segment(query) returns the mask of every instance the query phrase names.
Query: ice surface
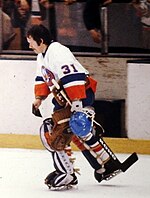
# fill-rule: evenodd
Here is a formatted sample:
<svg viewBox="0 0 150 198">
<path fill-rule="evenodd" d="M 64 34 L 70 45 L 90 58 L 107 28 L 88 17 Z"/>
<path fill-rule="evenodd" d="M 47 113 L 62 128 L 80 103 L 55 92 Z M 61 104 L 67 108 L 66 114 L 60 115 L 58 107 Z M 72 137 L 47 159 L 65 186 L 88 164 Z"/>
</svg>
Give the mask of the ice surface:
<svg viewBox="0 0 150 198">
<path fill-rule="evenodd" d="M 94 178 L 93 174 L 93 170 L 87 162 L 80 152 L 74 152 L 74 155 L 76 158 L 75 166 L 80 168 L 81 175 L 77 175 L 78 177 L 79 183 L 77 187 L 66 191 L 50 191 L 44 183 L 44 178 L 53 170 L 53 166 L 50 153 L 45 150 L 38 150 L 16 149 L 6 149 L 0 148 L 0 197 L 3 198 L 69 198 L 131 198 L 150 198 L 150 155 L 139 155 L 139 161 L 134 164 L 126 173 L 122 173 L 109 181 L 105 181 L 98 183 Z M 129 154 L 117 154 L 120 161 L 124 161 Z"/>
</svg>

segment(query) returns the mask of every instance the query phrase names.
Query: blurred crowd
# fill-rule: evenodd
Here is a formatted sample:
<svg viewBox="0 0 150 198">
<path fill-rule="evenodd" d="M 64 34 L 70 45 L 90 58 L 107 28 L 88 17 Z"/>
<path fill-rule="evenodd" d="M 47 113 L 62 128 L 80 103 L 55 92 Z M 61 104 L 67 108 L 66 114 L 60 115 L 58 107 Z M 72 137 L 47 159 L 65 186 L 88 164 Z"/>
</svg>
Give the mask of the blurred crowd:
<svg viewBox="0 0 150 198">
<path fill-rule="evenodd" d="M 42 24 L 49 28 L 51 32 L 55 39 L 57 39 L 57 31 L 58 33 L 55 14 L 55 6 L 54 4 L 55 0 L 3 0 L 2 6 L 2 10 L 3 42 L 3 49 L 15 49 L 15 50 L 19 49 L 24 50 L 28 49 L 28 45 L 26 41 L 26 32 L 29 27 L 33 24 Z M 58 34 L 63 34 L 74 37 L 76 36 L 76 31 L 74 27 L 70 25 L 70 31 L 65 27 L 64 23 L 71 23 L 71 17 L 69 14 L 69 7 L 78 2 L 84 2 L 83 15 L 83 19 L 84 25 L 89 35 L 93 40 L 93 42 L 97 43 L 101 43 L 102 38 L 101 29 L 100 11 L 100 7 L 104 7 L 108 6 L 112 3 L 127 3 L 129 7 L 132 7 L 135 11 L 136 16 L 139 18 L 142 26 L 142 36 L 141 36 L 143 48 L 150 49 L 150 0 L 128 0 L 120 2 L 116 0 L 89 0 L 85 1 L 69 0 L 64 0 L 64 4 L 65 8 L 63 11 L 66 18 L 62 19 L 61 29 Z"/>
<path fill-rule="evenodd" d="M 50 2 L 52 1 L 46 0 L 4 0 L 2 6 L 2 15 L 4 27 L 5 27 L 7 23 L 7 27 L 9 26 L 10 31 L 4 32 L 4 44 L 3 48 L 5 49 L 9 48 L 14 49 L 20 49 L 24 50 L 29 48 L 28 47 L 26 40 L 26 32 L 29 27 L 33 24 L 40 24 L 45 22 L 47 15 L 47 14 L 46 10 L 50 9 L 53 10 L 53 3 Z M 10 38 L 6 43 L 6 38 L 10 37 L 11 39 Z M 11 35 L 9 37 L 5 34 L 8 33 Z"/>
</svg>

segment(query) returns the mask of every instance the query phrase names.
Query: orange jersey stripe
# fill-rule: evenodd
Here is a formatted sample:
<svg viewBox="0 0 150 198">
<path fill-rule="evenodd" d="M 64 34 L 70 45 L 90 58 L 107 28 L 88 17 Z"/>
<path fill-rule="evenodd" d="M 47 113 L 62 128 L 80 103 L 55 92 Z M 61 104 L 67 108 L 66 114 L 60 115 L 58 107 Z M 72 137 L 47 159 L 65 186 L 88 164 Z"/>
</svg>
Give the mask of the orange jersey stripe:
<svg viewBox="0 0 150 198">
<path fill-rule="evenodd" d="M 89 82 L 87 86 L 86 85 L 86 89 L 91 88 L 95 94 L 96 91 L 97 83 L 97 81 L 90 77 L 88 77 Z"/>
<path fill-rule="evenodd" d="M 75 100 L 76 99 L 82 99 L 86 98 L 86 94 L 85 85 L 77 85 L 73 86 L 65 88 L 65 90 L 67 94 L 71 101 Z"/>
<path fill-rule="evenodd" d="M 36 96 L 43 96 L 47 97 L 50 93 L 50 91 L 46 83 L 41 83 L 43 84 L 36 84 L 34 88 L 35 97 Z"/>
</svg>

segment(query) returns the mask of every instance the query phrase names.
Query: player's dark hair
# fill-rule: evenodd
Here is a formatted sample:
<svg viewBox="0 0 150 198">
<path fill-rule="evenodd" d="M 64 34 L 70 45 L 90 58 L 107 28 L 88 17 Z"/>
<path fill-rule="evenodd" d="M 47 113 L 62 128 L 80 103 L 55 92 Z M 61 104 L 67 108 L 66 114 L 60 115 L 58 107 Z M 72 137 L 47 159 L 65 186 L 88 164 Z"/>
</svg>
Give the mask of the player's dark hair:
<svg viewBox="0 0 150 198">
<path fill-rule="evenodd" d="M 27 37 L 31 36 L 37 43 L 39 46 L 41 42 L 41 38 L 42 39 L 44 44 L 49 45 L 52 41 L 53 40 L 52 36 L 50 32 L 45 26 L 41 25 L 33 25 L 27 32 Z"/>
</svg>

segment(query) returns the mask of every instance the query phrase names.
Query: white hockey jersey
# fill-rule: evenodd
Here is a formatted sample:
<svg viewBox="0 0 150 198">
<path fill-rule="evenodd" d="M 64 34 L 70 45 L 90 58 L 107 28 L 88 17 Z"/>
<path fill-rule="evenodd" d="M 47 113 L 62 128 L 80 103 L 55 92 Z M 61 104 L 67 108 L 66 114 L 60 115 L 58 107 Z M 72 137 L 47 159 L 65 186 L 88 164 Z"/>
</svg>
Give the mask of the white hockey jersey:
<svg viewBox="0 0 150 198">
<path fill-rule="evenodd" d="M 97 82 L 94 80 L 86 76 L 89 76 L 89 72 L 83 67 L 68 48 L 57 42 L 54 42 L 50 44 L 50 45 L 47 49 L 47 50 L 45 54 L 40 53 L 37 57 L 37 73 L 35 81 L 35 95 L 38 96 L 48 96 L 48 94 L 52 92 L 51 91 L 53 86 L 52 81 L 52 79 L 55 79 L 56 81 L 61 80 L 61 82 L 70 100 L 87 98 L 86 97 L 86 93 L 85 92 L 86 90 L 90 85 L 93 90 L 95 93 Z M 88 86 L 87 88 L 86 83 L 87 77 L 89 82 Z"/>
</svg>

